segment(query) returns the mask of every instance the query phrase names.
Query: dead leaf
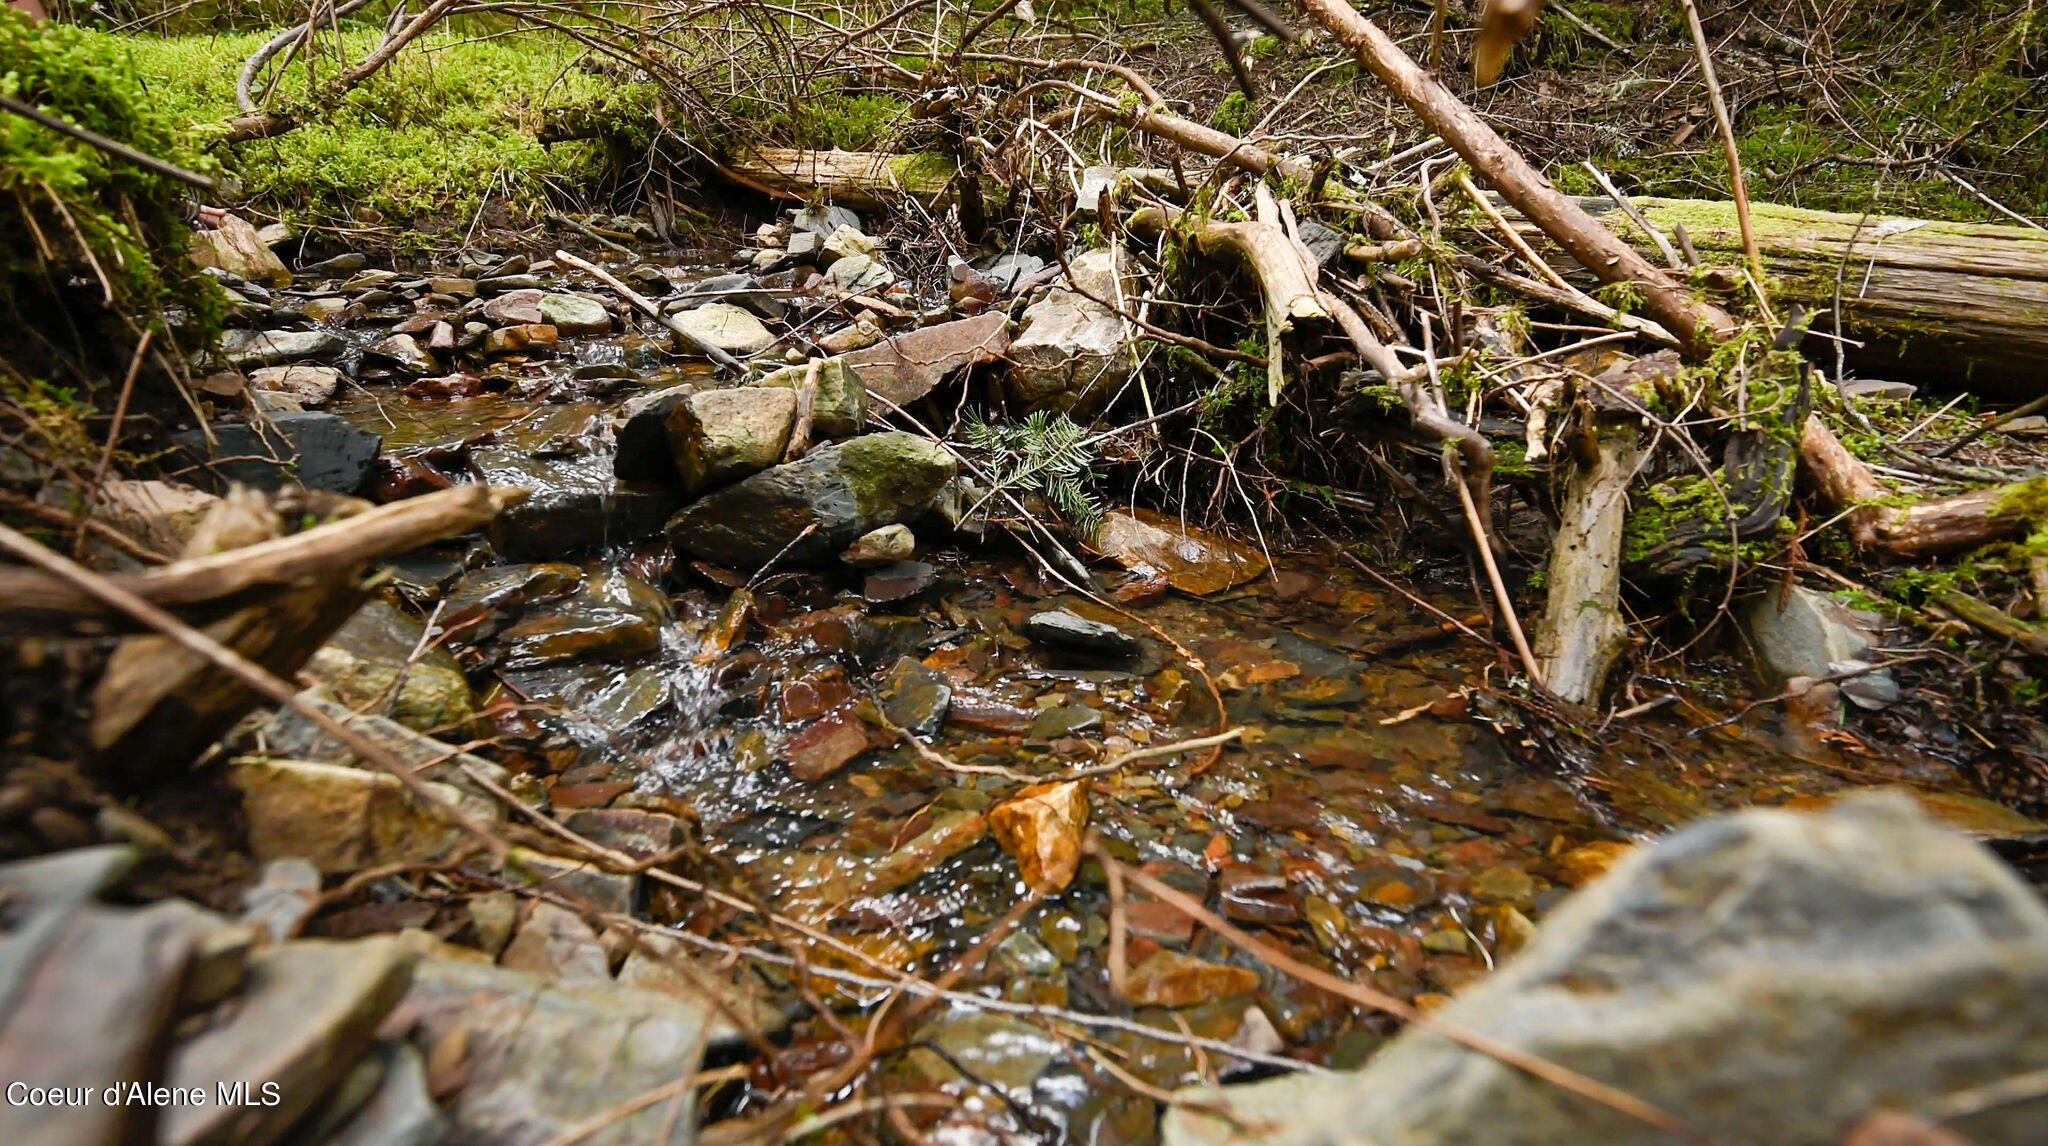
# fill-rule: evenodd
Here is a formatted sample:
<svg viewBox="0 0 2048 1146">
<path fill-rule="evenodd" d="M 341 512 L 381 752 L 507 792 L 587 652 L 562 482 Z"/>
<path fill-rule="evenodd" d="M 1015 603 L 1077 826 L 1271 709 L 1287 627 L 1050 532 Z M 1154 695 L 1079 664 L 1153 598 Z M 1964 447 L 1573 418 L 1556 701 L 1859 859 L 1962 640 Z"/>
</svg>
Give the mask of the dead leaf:
<svg viewBox="0 0 2048 1146">
<path fill-rule="evenodd" d="M 1141 509 L 1109 511 L 1104 517 L 1094 539 L 1095 550 L 1131 570 L 1154 571 L 1176 589 L 1197 596 L 1218 592 L 1257 577 L 1267 569 L 1268 563 L 1260 552 L 1169 517 Z"/>
<path fill-rule="evenodd" d="M 1082 829 L 1086 826 L 1089 809 L 1083 780 L 1029 786 L 989 812 L 988 823 L 1002 849 L 1016 860 L 1022 877 L 1031 888 L 1051 894 L 1064 890 L 1072 881 L 1079 865 Z"/>
</svg>

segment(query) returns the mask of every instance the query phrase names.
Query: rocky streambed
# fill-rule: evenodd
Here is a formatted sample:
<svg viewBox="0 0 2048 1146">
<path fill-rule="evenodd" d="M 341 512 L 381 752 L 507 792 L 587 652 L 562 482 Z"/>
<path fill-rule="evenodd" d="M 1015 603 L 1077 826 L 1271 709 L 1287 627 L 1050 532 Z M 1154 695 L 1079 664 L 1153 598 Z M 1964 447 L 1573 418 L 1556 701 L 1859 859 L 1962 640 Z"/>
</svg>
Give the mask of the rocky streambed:
<svg viewBox="0 0 2048 1146">
<path fill-rule="evenodd" d="M 1838 1031 L 1792 1067 L 1756 1054 L 1760 1023 L 1885 1014 L 1983 934 L 2022 941 L 2004 971 L 1973 963 L 1971 973 L 2037 1011 L 2041 935 L 2037 901 L 1982 852 L 1927 827 L 1927 816 L 1993 840 L 2029 840 L 2042 826 L 1947 788 L 1948 766 L 1930 756 L 1869 759 L 1766 712 L 1699 740 L 1706 717 L 1672 707 L 1583 731 L 1567 744 L 1489 687 L 1496 659 L 1459 630 L 1480 619 L 1462 586 L 1431 581 L 1396 588 L 1325 552 L 1270 554 L 1136 509 L 1111 510 L 1095 537 L 1098 576 L 1085 586 L 994 498 L 970 454 L 920 431 L 949 427 L 966 395 L 1080 411 L 1130 376 L 1121 321 L 1086 296 L 1115 291 L 1115 259 L 1071 260 L 1079 294 L 1022 258 L 956 267 L 923 296 L 900 281 L 857 218 L 815 211 L 764 229 L 761 246 L 714 259 L 614 263 L 609 270 L 662 318 L 640 313 L 610 287 L 549 258 L 498 253 L 431 273 L 374 269 L 358 257 L 302 268 L 291 285 L 228 284 L 239 293 L 222 369 L 208 381 L 221 407 L 244 400 L 259 414 L 215 425 L 214 473 L 256 485 L 300 482 L 392 501 L 465 481 L 531 490 L 487 531 L 393 559 L 375 597 L 303 670 L 331 712 L 405 752 L 453 801 L 519 845 L 502 864 L 462 852 L 460 834 L 400 800 L 304 717 L 288 713 L 244 723 L 217 773 L 254 865 L 213 903 L 275 946 L 255 982 L 329 977 L 355 1052 L 292 1058 L 304 1094 L 330 1094 L 355 1063 L 415 1138 L 348 1130 L 366 1097 L 306 1141 L 545 1142 L 686 1074 L 701 1060 L 716 1075 L 695 1112 L 665 1119 L 659 1103 L 618 1116 L 588 1141 L 686 1140 L 694 1122 L 752 1114 L 857 1052 L 901 970 L 953 990 L 880 1062 L 880 1093 L 937 1094 L 948 1100 L 913 1113 L 935 1141 L 1152 1142 L 1162 1096 L 1179 1087 L 1304 1071 L 1243 1113 L 1278 1141 L 1350 1141 L 1303 1110 L 1335 1108 L 1317 1073 L 1366 1063 L 1395 1027 L 1354 1002 L 1279 971 L 1165 901 L 1112 893 L 1104 864 L 1079 854 L 1084 826 L 1107 855 L 1207 904 L 1260 943 L 1426 1010 L 1503 1032 L 1594 1072 L 1634 1057 L 1713 1082 L 1717 1093 L 1871 1079 L 1869 1092 L 1905 1100 L 1988 1082 L 2007 1064 L 2048 1061 L 2048 1043 L 2021 1021 L 1970 1025 L 1921 1016 L 1923 1039 L 1954 1039 L 1939 1082 L 1901 1081 L 1880 1034 Z M 1562 1141 L 1554 1091 L 1471 1090 L 1459 1112 L 1405 1099 L 1356 1115 L 1389 1142 Z M 1751 805 L 1822 809 L 1853 787 L 1896 790 L 1828 817 L 1755 819 L 1705 826 L 1631 864 L 1519 977 L 1450 1001 L 1548 932 L 1552 912 L 1630 853 L 1634 841 Z M 1660 1018 L 1640 1031 L 1611 1014 L 1579 1014 L 1559 982 L 1605 967 L 1610 989 Z M 561 830 L 648 864 L 639 872 L 599 871 L 549 854 Z M 1383 1095 L 1431 1091 L 1452 1065 L 1376 1066 Z M 1926 943 L 1921 971 L 1884 962 L 1888 919 Z M 1820 925 L 1805 943 L 1751 941 L 1771 928 L 1774 904 Z M 1647 936 L 1738 887 L 1720 923 Z M 776 367 L 723 376 L 702 360 L 702 344 Z M 1981 910 L 1939 938 L 1957 878 Z M 1170 1138 L 1223 1140 L 1213 1123 L 1176 1115 Z M 1854 989 L 1825 983 L 1830 959 L 1871 967 Z M 314 1003 L 246 1007 L 282 1029 Z M 1794 984 L 1772 983 L 1774 960 L 1815 970 Z M 1029 896 L 989 952 L 961 961 Z M 318 970 L 346 943 L 356 976 Z M 118 866 L 75 877 L 73 886 L 111 884 Z M 1112 921 L 1127 968 L 1112 975 Z"/>
</svg>

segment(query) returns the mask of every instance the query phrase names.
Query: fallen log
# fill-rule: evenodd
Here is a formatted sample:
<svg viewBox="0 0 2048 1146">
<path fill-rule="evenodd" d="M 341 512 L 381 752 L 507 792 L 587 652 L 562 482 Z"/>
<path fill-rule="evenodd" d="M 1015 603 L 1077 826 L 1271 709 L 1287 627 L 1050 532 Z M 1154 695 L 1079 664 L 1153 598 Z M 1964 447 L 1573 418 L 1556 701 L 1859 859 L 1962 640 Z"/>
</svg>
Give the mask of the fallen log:
<svg viewBox="0 0 2048 1146">
<path fill-rule="evenodd" d="M 1896 379 L 1926 379 L 2004 396 L 2033 397 L 2048 377 L 2048 233 L 2020 227 L 1825 212 L 1765 203 L 1751 203 L 1752 222 L 1775 302 L 1802 303 L 1816 314 L 1814 328 L 1833 331 L 1836 294 L 1840 292 L 1843 334 L 1865 345 L 1848 347 L 1848 360 L 1864 371 Z M 1740 266 L 1743 248 L 1735 207 L 1729 202 L 1631 197 L 1631 206 L 1669 238 L 1679 226 L 1704 261 Z M 1653 241 L 1612 198 L 1579 198 L 1581 208 L 1642 249 L 1654 250 Z M 1508 215 L 1516 230 L 1533 242 L 1540 230 L 1524 216 Z M 1589 278 L 1552 247 L 1553 265 L 1584 282 Z"/>
<path fill-rule="evenodd" d="M 863 210 L 878 209 L 902 198 L 939 199 L 949 191 L 959 171 L 953 159 L 934 152 L 892 153 L 770 148 L 756 148 L 734 154 L 721 166 L 724 172 L 738 181 L 769 193 L 813 201 L 832 201 Z"/>
<path fill-rule="evenodd" d="M 386 505 L 296 534 L 204 558 L 183 560 L 142 573 L 108 575 L 105 580 L 151 604 L 170 608 L 205 605 L 228 611 L 250 602 L 250 593 L 327 577 L 331 572 L 477 528 L 527 496 L 525 489 L 468 485 Z M 89 618 L 104 632 L 113 631 L 115 610 L 71 581 L 36 569 L 0 566 L 0 611 L 10 632 L 63 631 Z"/>
<path fill-rule="evenodd" d="M 1901 505 L 1861 460 L 1852 455 L 1816 415 L 1806 418 L 1800 444 L 1800 458 L 1825 502 L 1844 512 L 1856 547 L 1905 558 L 1932 556 L 1972 548 L 2006 536 L 2040 516 L 2048 503 L 2048 477 L 1966 492 L 1945 498 Z"/>
</svg>

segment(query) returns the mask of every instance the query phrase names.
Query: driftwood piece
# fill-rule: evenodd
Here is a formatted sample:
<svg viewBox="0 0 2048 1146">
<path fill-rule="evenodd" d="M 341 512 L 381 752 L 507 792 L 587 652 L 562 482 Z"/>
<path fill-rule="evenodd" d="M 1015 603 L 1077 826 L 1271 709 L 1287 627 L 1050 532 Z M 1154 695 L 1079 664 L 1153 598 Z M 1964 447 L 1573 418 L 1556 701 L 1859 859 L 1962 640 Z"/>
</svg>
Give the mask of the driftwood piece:
<svg viewBox="0 0 2048 1146">
<path fill-rule="evenodd" d="M 1847 348 L 1851 363 L 1892 377 L 1937 378 L 1949 387 L 1965 381 L 1981 391 L 2021 397 L 2035 397 L 2048 373 L 2048 233 L 2019 227 L 1823 212 L 1766 203 L 1751 203 L 1751 215 L 1761 256 L 1778 300 L 1804 304 L 1815 313 L 1815 328 L 1831 331 L 1839 281 L 1843 333 L 1867 345 Z M 1629 201 L 1653 226 L 1669 233 L 1678 224 L 1704 259 L 1739 266 L 1743 250 L 1735 206 L 1728 202 L 1634 197 Z M 1641 247 L 1654 243 L 1612 198 L 1578 198 L 1581 208 Z M 1524 216 L 1508 217 L 1527 238 L 1539 229 Z"/>
<path fill-rule="evenodd" d="M 2048 494 L 2048 479 L 2039 478 L 1906 505 L 1888 504 L 1894 497 L 1861 460 L 1852 455 L 1817 416 L 1809 416 L 1803 425 L 1800 458 L 1824 500 L 1838 510 L 1848 510 L 1847 524 L 1856 547 L 1908 558 L 1938 555 L 1975 547 L 2012 533 L 2033 518 Z"/>
<path fill-rule="evenodd" d="M 1277 222 L 1263 219 L 1234 222 L 1207 221 L 1191 229 L 1189 237 L 1198 251 L 1213 258 L 1228 255 L 1241 261 L 1252 271 L 1259 284 L 1268 339 L 1268 399 L 1276 404 L 1283 377 L 1279 337 L 1293 330 L 1297 321 L 1326 322 L 1333 318 L 1315 283 L 1316 258 Z M 1137 230 L 1157 232 L 1175 216 L 1158 207 L 1147 207 L 1133 213 L 1128 225 Z M 1261 215 L 1270 201 L 1269 193 L 1261 202 Z"/>
<path fill-rule="evenodd" d="M 500 511 L 525 499 L 528 490 L 470 485 L 397 502 L 291 536 L 208 557 L 177 562 L 147 572 L 109 575 L 106 580 L 152 604 L 169 607 L 209 604 L 228 610 L 250 602 L 252 592 L 324 578 L 336 569 L 352 566 L 485 525 Z M 15 632 L 39 623 L 59 626 L 83 617 L 118 625 L 111 608 L 70 581 L 38 570 L 0 566 L 0 611 Z"/>
<path fill-rule="evenodd" d="M 927 152 L 902 153 L 830 151 L 757 147 L 731 156 L 723 166 L 741 181 L 806 200 L 829 200 L 860 209 L 875 209 L 906 196 L 921 199 L 936 199 L 946 193 L 959 171 L 954 161 L 943 154 Z"/>
<path fill-rule="evenodd" d="M 1573 459 L 1548 568 L 1546 607 L 1536 626 L 1535 649 L 1544 683 L 1556 696 L 1571 703 L 1586 704 L 1598 699 L 1607 673 L 1627 643 L 1627 626 L 1619 611 L 1621 555 L 1628 500 L 1627 493 L 1640 461 L 1639 431 L 1633 424 L 1610 424 L 1587 428 L 1570 454 Z"/>
<path fill-rule="evenodd" d="M 1690 349 L 1697 350 L 1734 329 L 1733 319 L 1716 307 L 1694 298 L 1689 288 L 1672 279 L 1557 188 L 1488 125 L 1404 53 L 1386 33 L 1343 0 L 1304 0 L 1305 7 L 1366 67 L 1399 96 L 1421 120 L 1513 204 L 1582 265 L 1606 282 L 1633 282 L 1643 295 L 1645 310 Z"/>
</svg>

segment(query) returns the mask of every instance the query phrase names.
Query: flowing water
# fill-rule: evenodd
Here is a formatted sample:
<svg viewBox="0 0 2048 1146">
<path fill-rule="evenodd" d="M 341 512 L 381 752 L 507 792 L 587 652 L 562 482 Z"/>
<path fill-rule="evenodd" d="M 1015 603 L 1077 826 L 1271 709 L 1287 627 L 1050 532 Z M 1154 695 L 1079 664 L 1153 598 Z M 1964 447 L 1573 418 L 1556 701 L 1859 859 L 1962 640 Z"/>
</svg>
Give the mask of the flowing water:
<svg viewBox="0 0 2048 1146">
<path fill-rule="evenodd" d="M 1609 862 L 1620 845 L 1719 808 L 1817 802 L 1851 785 L 1949 777 L 1946 761 L 1904 755 L 1880 762 L 1780 727 L 1774 708 L 1707 735 L 1696 731 L 1753 691 L 1747 681 L 1638 682 L 1646 699 L 1675 688 L 1687 700 L 1590 728 L 1561 728 L 1502 698 L 1504 663 L 1441 616 L 1478 621 L 1469 587 L 1416 586 L 1432 611 L 1328 553 L 1279 554 L 1278 572 L 1206 599 L 1171 594 L 1131 610 L 1200 658 L 1201 670 L 1139 624 L 1044 579 L 1022 555 L 919 527 L 936 584 L 886 605 L 862 600 L 860 574 L 844 567 L 771 573 L 751 587 L 751 609 L 738 610 L 726 573 L 683 566 L 660 541 L 610 546 L 580 560 L 584 587 L 563 624 L 535 638 L 504 624 L 457 632 L 450 645 L 501 680 L 501 758 L 525 771 L 525 792 L 687 812 L 700 830 L 711 878 L 838 936 L 881 962 L 937 976 L 1027 892 L 983 823 L 988 807 L 1021 787 L 1017 774 L 1048 780 L 1127 751 L 1242 728 L 1224 750 L 1148 758 L 1088 781 L 1089 823 L 1113 854 L 1198 897 L 1293 956 L 1427 1007 L 1472 981 L 1524 940 L 1556 900 Z M 1072 887 L 1030 912 L 961 989 L 1018 1002 L 1124 1017 L 1315 1064 L 1354 1064 L 1387 1033 L 1382 1021 L 1270 970 L 1157 902 L 1126 903 L 1134 965 L 1165 949 L 1195 958 L 1159 987 L 1183 1007 L 1133 1006 L 1113 994 L 1106 965 L 1110 899 L 1099 865 L 1085 863 Z M 903 1086 L 964 1085 L 990 1122 L 1037 1140 L 1146 1141 L 1153 1108 L 1101 1086 L 1102 1061 L 1157 1087 L 1179 1086 L 1233 1065 L 1173 1042 L 1099 1029 L 1092 1049 L 1023 1019 L 940 1008 L 887 1076 Z M 443 401 L 374 388 L 339 408 L 399 454 L 442 459 L 491 450 L 530 460 L 529 481 L 575 483 L 584 470 L 609 473 L 606 407 L 571 367 L 634 362 L 634 346 L 615 338 L 518 375 L 507 392 Z M 1053 607 L 1110 622 L 1144 642 L 1138 657 L 1096 661 L 1044 648 L 1022 635 L 1027 617 Z M 399 588 L 427 613 L 455 578 L 491 575 L 489 552 L 450 550 L 411 557 L 393 568 Z M 772 935 L 760 919 L 673 897 L 650 903 L 649 913 L 700 934 L 749 943 Z M 865 738 L 852 761 L 808 780 L 790 763 L 830 734 Z M 948 769 L 883 732 L 868 705 L 903 725 L 931 727 L 930 748 L 972 772 Z M 815 978 L 810 986 L 837 1005 L 873 1001 L 861 986 Z M 793 1034 L 829 1062 L 837 1035 L 809 1018 Z M 607 643 L 636 617 L 652 628 L 651 643 Z M 797 985 L 768 971 L 757 985 L 787 1001 Z M 1256 990 L 1211 972 L 1218 965 L 1257 973 Z M 546 645 L 572 629 L 586 644 Z"/>
</svg>

